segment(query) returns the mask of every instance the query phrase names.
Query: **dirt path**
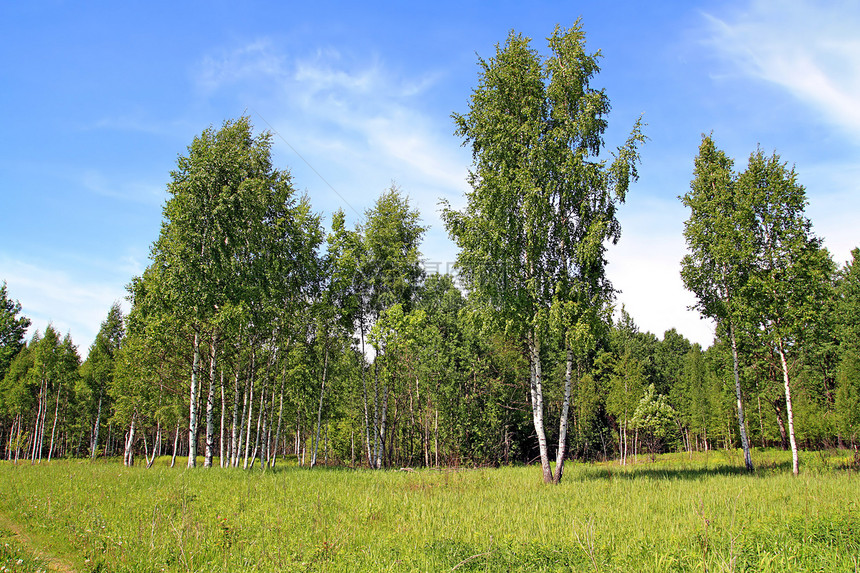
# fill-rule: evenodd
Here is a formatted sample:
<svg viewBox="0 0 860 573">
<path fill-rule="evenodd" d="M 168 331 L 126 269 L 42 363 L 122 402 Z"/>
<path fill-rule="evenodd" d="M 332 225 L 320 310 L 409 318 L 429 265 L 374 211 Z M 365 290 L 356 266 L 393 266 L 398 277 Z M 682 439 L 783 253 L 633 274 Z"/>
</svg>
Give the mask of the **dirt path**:
<svg viewBox="0 0 860 573">
<path fill-rule="evenodd" d="M 5 515 L 0 515 L 0 527 L 12 532 L 14 541 L 25 551 L 34 557 L 38 557 L 46 566 L 49 571 L 53 571 L 61 573 L 76 573 L 76 570 L 70 562 L 66 560 L 48 553 L 34 541 L 32 537 L 23 530 L 20 525 L 10 520 Z"/>
</svg>

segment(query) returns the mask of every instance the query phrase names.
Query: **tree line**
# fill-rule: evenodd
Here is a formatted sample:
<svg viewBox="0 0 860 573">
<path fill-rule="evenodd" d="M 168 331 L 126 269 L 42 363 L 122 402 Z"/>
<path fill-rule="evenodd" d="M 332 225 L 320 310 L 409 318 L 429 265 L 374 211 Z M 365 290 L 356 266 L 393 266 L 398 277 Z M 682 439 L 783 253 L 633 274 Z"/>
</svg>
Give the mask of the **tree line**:
<svg viewBox="0 0 860 573">
<path fill-rule="evenodd" d="M 458 248 L 459 283 L 448 275 L 425 273 L 420 250 L 425 228 L 405 193 L 392 184 L 351 228 L 342 209 L 332 214 L 328 231 L 306 196 L 296 192 L 290 173 L 271 164 L 271 133 L 255 134 L 247 116 L 197 135 L 172 170 L 160 234 L 151 249 L 149 267 L 128 285 L 129 314 L 114 303 L 83 363 L 69 334 L 63 338 L 50 326 L 25 341 L 29 321 L 2 287 L 0 298 L 0 453 L 6 460 L 37 462 L 63 456 L 120 456 L 130 466 L 141 453 L 147 465 L 160 455 L 184 458 L 186 465 L 271 468 L 286 454 L 309 466 L 334 463 L 375 468 L 540 462 L 545 482 L 559 482 L 567 459 L 619 459 L 662 451 L 742 447 L 747 468 L 754 468 L 751 446 L 792 448 L 797 473 L 797 449 L 856 445 L 860 423 L 860 281 L 857 257 L 838 269 L 804 214 L 807 198 L 794 173 L 778 156 L 755 151 L 741 174 L 709 135 L 703 137 L 684 204 L 691 210 L 684 231 L 689 251 L 682 264 L 683 282 L 697 297 L 697 310 L 717 324 L 714 343 L 705 350 L 671 329 L 660 337 L 640 330 L 625 309 L 615 312 L 615 291 L 605 275 L 605 253 L 621 236 L 616 214 L 637 176 L 638 148 L 646 141 L 638 120 L 624 143 L 612 151 L 603 144 L 610 100 L 590 83 L 599 71 L 599 53 L 588 53 L 580 22 L 569 29 L 557 28 L 548 40 L 550 56 L 541 56 L 528 39 L 513 32 L 492 58 L 480 61 L 480 78 L 465 114 L 453 114 L 457 133 L 472 150 L 471 188 L 462 211 L 445 206 L 442 218 Z"/>
</svg>

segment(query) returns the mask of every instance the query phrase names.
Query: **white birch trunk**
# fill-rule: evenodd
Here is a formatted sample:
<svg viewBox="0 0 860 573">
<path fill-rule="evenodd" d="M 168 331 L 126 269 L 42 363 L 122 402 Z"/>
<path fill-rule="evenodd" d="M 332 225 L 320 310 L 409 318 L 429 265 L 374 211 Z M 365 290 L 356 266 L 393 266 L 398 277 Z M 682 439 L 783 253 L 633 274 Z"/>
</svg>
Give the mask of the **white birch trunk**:
<svg viewBox="0 0 860 573">
<path fill-rule="evenodd" d="M 180 429 L 180 425 L 178 421 L 177 423 L 173 449 L 170 467 L 173 468 L 175 465 L 177 454 L 179 439 Z"/>
<path fill-rule="evenodd" d="M 253 468 L 259 449 L 261 437 L 261 429 L 263 422 L 263 415 L 265 408 L 265 383 L 260 392 L 260 401 L 255 436 L 255 441 L 253 453 L 250 459 L 250 468 Z M 250 431 L 250 423 L 249 425 L 249 433 Z"/>
<path fill-rule="evenodd" d="M 198 391 L 200 360 L 199 333 L 195 331 L 193 342 L 193 356 L 189 412 L 189 452 L 188 456 L 187 467 L 192 468 L 196 466 L 197 442 L 197 431 Z"/>
<path fill-rule="evenodd" d="M 371 451 L 370 431 L 370 427 L 368 403 L 366 377 L 365 352 L 365 336 L 363 326 L 361 329 L 361 364 L 362 378 L 363 400 L 364 413 L 365 431 L 365 442 L 368 465 L 372 466 L 373 459 Z"/>
<path fill-rule="evenodd" d="M 532 332 L 529 339 L 530 377 L 530 389 L 533 418 L 533 423 L 537 435 L 544 483 L 552 483 L 553 475 L 549 459 L 546 436 L 544 428 L 543 409 L 542 372 L 540 357 L 540 343 L 536 333 Z"/>
<path fill-rule="evenodd" d="M 301 408 L 297 406 L 296 428 L 295 433 L 294 448 L 294 452 L 296 456 L 297 463 L 299 463 L 300 441 L 300 426 Z"/>
<path fill-rule="evenodd" d="M 262 408 L 262 424 L 261 435 L 258 439 L 260 444 L 258 461 L 259 459 L 261 470 L 265 470 L 268 457 L 270 426 L 269 421 L 270 417 L 265 408 Z"/>
<path fill-rule="evenodd" d="M 254 397 L 253 393 L 254 389 L 253 384 L 253 379 L 251 378 L 248 383 L 249 384 L 248 395 L 248 403 L 247 422 L 246 433 L 244 437 L 244 444 L 245 448 L 244 455 L 243 468 L 248 469 L 248 459 L 250 452 L 250 438 L 253 409 L 253 401 Z"/>
<path fill-rule="evenodd" d="M 573 359 L 572 350 L 568 348 L 566 359 L 565 385 L 562 409 L 560 416 L 559 437 L 556 461 L 556 472 L 554 478 L 554 483 L 559 484 L 562 479 L 564 469 L 566 450 L 566 441 L 568 426 L 569 409 L 572 383 L 572 379 Z"/>
<path fill-rule="evenodd" d="M 438 427 L 438 417 L 439 413 L 438 409 L 439 408 L 435 409 L 434 434 L 434 445 L 435 467 L 438 468 L 439 466 L 439 450 Z M 507 427 L 506 429 L 506 436 L 507 434 Z"/>
<path fill-rule="evenodd" d="M 739 375 L 739 364 L 737 346 L 734 329 L 734 324 L 729 324 L 733 361 L 733 371 L 735 386 L 737 403 L 738 421 L 746 469 L 750 471 L 754 470 L 751 458 L 749 442 L 747 435 L 745 417 L 744 413 Z"/>
<path fill-rule="evenodd" d="M 17 417 L 13 421 L 10 429 L 9 438 L 7 444 L 7 461 L 11 461 L 12 443 L 14 434 L 16 429 Z"/>
<path fill-rule="evenodd" d="M 125 443 L 124 454 L 124 465 L 129 467 L 133 466 L 134 461 L 133 444 L 134 446 L 136 423 L 136 412 L 132 414 L 128 435 Z"/>
<path fill-rule="evenodd" d="M 318 410 L 317 424 L 313 448 L 313 452 L 311 460 L 311 468 L 315 467 L 317 460 L 323 406 L 326 382 L 328 350 L 327 347 L 324 351 L 324 360 L 320 392 Z"/>
<path fill-rule="evenodd" d="M 377 354 L 374 360 L 374 396 L 373 443 L 373 458 L 372 467 L 378 469 L 381 467 L 380 444 L 379 419 L 379 377 L 378 366 L 379 354 Z"/>
<path fill-rule="evenodd" d="M 283 400 L 286 372 L 283 373 L 279 394 L 279 405 L 278 420 L 274 443 L 274 447 L 271 458 L 270 467 L 274 469 L 276 461 L 282 425 L 283 413 Z"/>
<path fill-rule="evenodd" d="M 241 369 L 238 365 L 234 379 L 234 400 L 232 416 L 231 432 L 229 458 L 229 465 L 235 467 L 238 454 L 238 443 L 240 431 L 239 424 L 240 417 L 239 412 L 240 399 L 239 390 L 239 382 Z"/>
<path fill-rule="evenodd" d="M 97 454 L 98 446 L 98 442 L 100 427 L 100 423 L 102 404 L 102 397 L 100 394 L 99 400 L 96 419 L 95 421 L 93 435 L 93 442 L 91 450 L 91 459 L 95 459 Z"/>
<path fill-rule="evenodd" d="M 151 468 L 158 454 L 159 446 L 161 439 L 161 431 L 160 422 L 158 422 L 157 425 L 156 435 L 153 444 L 153 449 L 151 458 L 147 452 L 146 439 L 145 435 L 143 436 L 145 448 L 146 466 L 147 469 Z"/>
<path fill-rule="evenodd" d="M 240 458 L 241 458 L 244 445 L 245 421 L 247 417 L 247 413 L 249 401 L 249 395 L 252 383 L 249 374 L 243 392 L 243 401 L 241 413 L 238 423 L 238 433 L 236 445 L 236 450 L 234 454 L 233 467 L 238 467 Z"/>
<path fill-rule="evenodd" d="M 45 381 L 44 404 L 40 426 L 38 452 L 38 462 L 41 463 L 44 447 L 44 441 L 46 430 L 46 424 L 47 410 L 49 398 L 48 393 L 48 380 Z"/>
<path fill-rule="evenodd" d="M 16 440 L 15 463 L 17 464 L 20 459 L 21 448 L 22 442 L 22 433 L 24 424 L 24 420 L 23 415 L 19 415 L 18 427 L 18 431 Z"/>
<path fill-rule="evenodd" d="M 38 456 L 39 462 L 41 459 L 41 443 L 40 436 L 42 432 L 40 430 L 43 426 L 44 412 L 46 408 L 46 395 L 47 381 L 43 380 L 40 390 L 37 414 L 31 446 L 32 453 L 30 458 L 31 464 L 36 462 Z"/>
<path fill-rule="evenodd" d="M 58 416 L 59 410 L 60 399 L 62 386 L 58 384 L 57 396 L 55 409 L 55 413 L 52 425 L 52 430 L 50 443 L 49 448 L 48 462 L 50 462 L 52 458 L 53 449 Z"/>
<path fill-rule="evenodd" d="M 799 473 L 799 462 L 797 445 L 795 435 L 793 419 L 793 413 L 791 397 L 790 382 L 788 367 L 781 341 L 778 341 L 777 348 L 781 363 L 783 374 L 784 386 L 786 402 L 786 414 L 788 425 L 788 430 L 790 443 L 792 454 L 792 471 L 796 477 Z"/>
<path fill-rule="evenodd" d="M 10 429 L 8 445 L 7 450 L 7 461 L 12 461 L 12 456 L 13 440 L 19 420 L 19 416 L 17 416 L 13 419 L 13 423 Z"/>
<path fill-rule="evenodd" d="M 206 404 L 206 430 L 204 460 L 204 467 L 208 468 L 212 466 L 212 462 L 214 455 L 214 408 L 216 381 L 217 333 L 213 330 L 210 347 L 210 356 L 209 385 Z"/>
<path fill-rule="evenodd" d="M 386 434 L 389 392 L 390 388 L 387 384 L 383 387 L 382 407 L 379 430 L 379 456 L 377 460 L 377 468 L 382 469 L 385 456 Z M 396 403 L 395 405 L 395 421 L 396 419 Z"/>
<path fill-rule="evenodd" d="M 223 367 L 220 374 L 221 406 L 219 440 L 219 464 L 222 469 L 226 464 L 224 448 L 225 445 L 224 440 L 225 422 L 226 402 L 225 395 L 224 374 Z"/>
</svg>

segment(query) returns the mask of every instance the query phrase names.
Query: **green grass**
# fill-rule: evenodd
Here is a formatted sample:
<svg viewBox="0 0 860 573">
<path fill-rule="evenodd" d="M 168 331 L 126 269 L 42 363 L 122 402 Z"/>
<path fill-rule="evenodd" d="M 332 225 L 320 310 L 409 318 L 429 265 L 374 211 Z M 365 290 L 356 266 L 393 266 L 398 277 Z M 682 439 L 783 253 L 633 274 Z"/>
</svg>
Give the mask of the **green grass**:
<svg viewBox="0 0 860 573">
<path fill-rule="evenodd" d="M 756 452 L 757 473 L 745 474 L 738 454 L 714 452 L 690 460 L 686 454 L 673 454 L 625 468 L 610 464 L 568 464 L 564 483 L 557 487 L 541 485 L 538 467 L 451 471 L 381 472 L 283 467 L 273 472 L 212 469 L 169 469 L 164 459 L 151 469 L 123 467 L 117 464 L 62 461 L 37 466 L 0 464 L 0 513 L 36 535 L 51 539 L 83 571 L 446 571 L 808 571 L 860 571 L 860 480 L 844 454 L 805 453 L 799 479 L 790 474 L 790 458 L 782 452 Z"/>
</svg>

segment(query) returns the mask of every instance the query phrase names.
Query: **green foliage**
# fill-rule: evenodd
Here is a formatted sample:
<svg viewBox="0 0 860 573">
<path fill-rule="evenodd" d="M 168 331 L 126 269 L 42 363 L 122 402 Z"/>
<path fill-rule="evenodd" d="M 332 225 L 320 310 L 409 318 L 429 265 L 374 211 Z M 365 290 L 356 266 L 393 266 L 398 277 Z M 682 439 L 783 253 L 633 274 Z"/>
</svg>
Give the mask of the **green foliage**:
<svg viewBox="0 0 860 573">
<path fill-rule="evenodd" d="M 445 208 L 444 215 L 449 232 L 461 248 L 458 258 L 461 274 L 474 297 L 491 307 L 506 328 L 516 335 L 532 328 L 543 328 L 549 308 L 557 305 L 563 330 L 590 315 L 593 323 L 612 288 L 603 275 L 605 242 L 616 241 L 621 230 L 615 217 L 616 203 L 624 200 L 630 180 L 636 178 L 637 146 L 643 139 L 638 121 L 627 143 L 621 147 L 611 165 L 599 160 L 610 102 L 604 92 L 590 87 L 590 81 L 599 70 L 598 56 L 585 50 L 585 35 L 579 22 L 569 29 L 556 28 L 549 40 L 552 56 L 544 60 L 530 46 L 530 40 L 512 32 L 503 47 L 498 45 L 495 58 L 480 61 L 482 72 L 479 86 L 473 93 L 468 115 L 453 114 L 458 132 L 472 148 L 474 164 L 467 207 L 462 213 Z"/>
<path fill-rule="evenodd" d="M 856 446 L 860 432 L 860 248 L 852 250 L 852 260 L 846 264 L 840 275 L 836 290 L 838 316 L 839 358 L 835 407 L 838 430 L 841 438 Z"/>
<path fill-rule="evenodd" d="M 592 350 L 603 324 L 607 322 L 612 288 L 604 273 L 606 244 L 617 242 L 621 230 L 616 215 L 617 205 L 624 201 L 630 181 L 637 179 L 638 145 L 644 140 L 639 120 L 611 163 L 601 157 L 610 103 L 605 93 L 590 86 L 591 79 L 599 72 L 598 53 L 588 53 L 580 21 L 568 30 L 557 26 L 547 41 L 552 55 L 544 59 L 530 46 L 530 40 L 511 31 L 504 46 L 497 46 L 495 58 L 480 60 L 481 74 L 466 115 L 453 114 L 457 134 L 471 147 L 473 162 L 466 208 L 457 212 L 446 205 L 443 215 L 449 234 L 459 247 L 458 267 L 471 297 L 497 328 L 520 344 L 529 355 L 531 406 L 545 481 L 553 480 L 544 433 L 543 344 L 557 342 L 566 352 L 567 372 L 572 372 L 574 353 L 582 360 Z M 566 428 L 570 392 L 570 378 L 566 376 L 559 424 Z M 562 439 L 560 462 L 565 458 Z"/>
<path fill-rule="evenodd" d="M 213 319 L 219 308 L 228 303 L 235 303 L 258 294 L 267 272 L 277 272 L 277 256 L 282 254 L 282 249 L 266 250 L 289 237 L 289 231 L 284 229 L 283 210 L 293 206 L 295 200 L 289 174 L 273 168 L 270 160 L 271 136 L 267 132 L 254 137 L 248 117 L 226 122 L 220 130 L 208 129 L 194 139 L 186 156 L 179 156 L 168 187 L 169 198 L 165 204 L 161 234 L 152 247 L 153 264 L 157 267 L 159 292 L 172 312 L 198 324 Z"/>
<path fill-rule="evenodd" d="M 19 316 L 22 307 L 19 302 L 10 300 L 7 295 L 7 287 L 4 280 L 0 288 L 0 381 L 4 378 L 13 358 L 23 348 L 25 333 L 30 324 L 30 320 L 23 316 Z"/>
<path fill-rule="evenodd" d="M 89 350 L 86 361 L 81 365 L 79 382 L 76 389 L 79 422 L 83 422 L 92 428 L 93 433 L 95 433 L 103 415 L 111 412 L 111 405 L 109 401 L 109 389 L 115 386 L 114 379 L 117 358 L 125 338 L 125 318 L 118 302 L 114 302 L 110 310 Z M 94 438 L 91 444 L 91 450 L 99 442 Z"/>
<path fill-rule="evenodd" d="M 632 427 L 638 430 L 647 450 L 652 454 L 652 462 L 656 455 L 671 436 L 676 426 L 676 411 L 669 405 L 666 395 L 657 394 L 654 385 L 650 384 L 645 390 L 645 394 L 639 402 L 631 420 Z"/>
<path fill-rule="evenodd" d="M 717 148 L 711 136 L 704 136 L 695 160 L 694 175 L 690 191 L 680 199 L 692 212 L 685 223 L 684 234 L 689 252 L 683 259 L 681 275 L 687 289 L 697 296 L 696 308 L 705 316 L 719 321 L 726 320 L 737 322 L 742 320 L 743 310 L 739 296 L 748 279 L 750 258 L 753 250 L 752 238 L 747 231 L 753 214 L 736 187 L 736 177 L 733 170 L 733 161 Z"/>
<path fill-rule="evenodd" d="M 812 234 L 811 223 L 803 213 L 807 202 L 804 188 L 798 183 L 795 171 L 782 162 L 778 155 L 767 157 L 759 150 L 751 155 L 747 169 L 739 176 L 737 182 L 739 194 L 745 198 L 754 217 L 750 227 L 745 229 L 754 245 L 752 256 L 750 280 L 743 295 L 751 309 L 755 323 L 764 327 L 766 341 L 775 346 L 786 346 L 804 341 L 804 332 L 816 324 L 821 306 L 819 302 L 828 299 L 829 280 L 833 272 L 831 260 L 820 239 Z"/>
<path fill-rule="evenodd" d="M 419 213 L 410 206 L 409 201 L 395 185 L 383 193 L 365 215 L 366 221 L 358 231 L 363 238 L 363 245 L 360 252 L 364 255 L 359 268 L 367 285 L 368 308 L 374 320 L 386 309 L 398 303 L 403 304 L 407 310 L 410 309 L 423 273 L 420 263 L 420 242 L 427 229 L 419 224 Z"/>
<path fill-rule="evenodd" d="M 615 360 L 609 380 L 609 387 L 606 402 L 607 412 L 615 417 L 619 426 L 624 425 L 631 421 L 635 410 L 643 395 L 646 381 L 644 369 L 641 363 L 628 351 Z"/>
</svg>

